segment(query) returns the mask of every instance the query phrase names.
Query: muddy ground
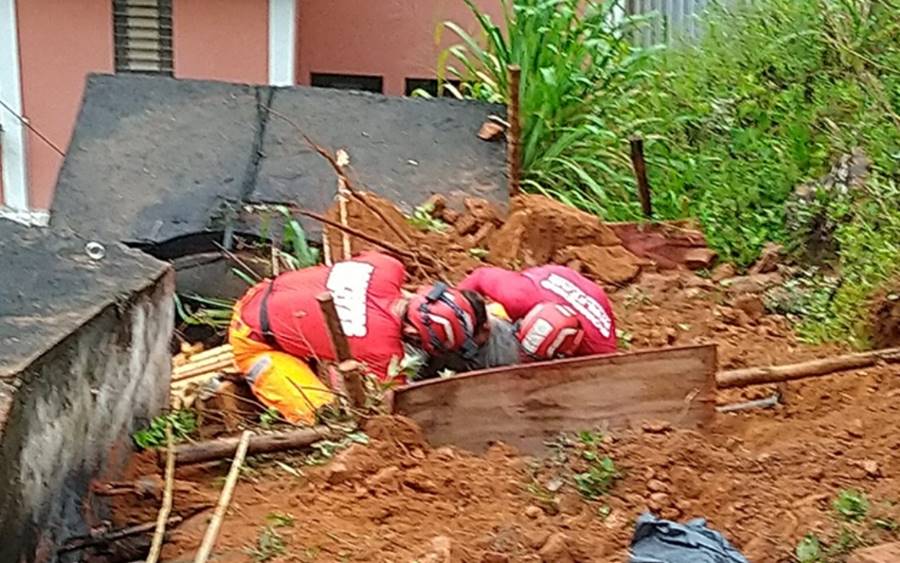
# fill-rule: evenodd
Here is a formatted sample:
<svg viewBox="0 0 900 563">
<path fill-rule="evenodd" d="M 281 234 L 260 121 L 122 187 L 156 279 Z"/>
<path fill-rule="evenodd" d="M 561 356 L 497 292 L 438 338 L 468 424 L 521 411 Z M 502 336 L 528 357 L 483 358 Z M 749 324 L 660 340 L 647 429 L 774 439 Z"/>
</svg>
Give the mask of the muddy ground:
<svg viewBox="0 0 900 563">
<path fill-rule="evenodd" d="M 573 486 L 572 473 L 586 470 L 576 445 L 549 448 L 547 461 L 528 459 L 500 446 L 481 457 L 449 448 L 431 449 L 401 420 L 380 420 L 367 430 L 371 443 L 353 445 L 322 466 L 310 466 L 301 454 L 249 461 L 217 545 L 217 561 L 380 562 L 588 562 L 625 561 L 635 518 L 646 509 L 673 520 L 704 517 L 755 562 L 793 561 L 794 546 L 808 533 L 815 533 L 838 562 L 857 544 L 895 539 L 894 519 L 900 520 L 900 459 L 894 454 L 900 446 L 896 425 L 900 418 L 900 367 L 881 366 L 814 380 L 722 393 L 718 402 L 762 397 L 779 390 L 784 403 L 774 409 L 741 414 L 719 414 L 705 433 L 650 427 L 605 435 L 595 451 L 612 459 L 620 476 L 598 500 L 586 501 Z M 645 272 L 636 283 L 610 291 L 630 348 L 709 342 L 718 343 L 723 368 L 797 361 L 837 351 L 836 347 L 804 345 L 796 340 L 786 319 L 759 310 L 759 288 L 740 278 L 730 286 L 687 272 Z M 217 496 L 228 463 L 179 469 L 176 512 Z M 163 555 L 170 561 L 189 560 L 207 526 L 209 510 L 189 519 L 172 533 Z M 834 499 L 846 488 L 864 492 L 870 506 L 858 522 L 844 522 L 833 507 Z M 151 500 L 122 499 L 117 524 L 152 520 L 158 505 Z"/>
</svg>

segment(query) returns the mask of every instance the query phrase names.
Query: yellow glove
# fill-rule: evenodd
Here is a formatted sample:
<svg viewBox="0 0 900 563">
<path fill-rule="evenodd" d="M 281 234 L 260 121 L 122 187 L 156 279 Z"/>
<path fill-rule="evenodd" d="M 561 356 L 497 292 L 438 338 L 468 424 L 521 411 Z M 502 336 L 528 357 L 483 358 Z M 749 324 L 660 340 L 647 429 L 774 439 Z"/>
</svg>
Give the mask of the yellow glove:
<svg viewBox="0 0 900 563">
<path fill-rule="evenodd" d="M 508 322 L 512 322 L 504 307 L 500 303 L 492 302 L 486 305 L 486 311 L 490 316 L 504 320 Z"/>
</svg>

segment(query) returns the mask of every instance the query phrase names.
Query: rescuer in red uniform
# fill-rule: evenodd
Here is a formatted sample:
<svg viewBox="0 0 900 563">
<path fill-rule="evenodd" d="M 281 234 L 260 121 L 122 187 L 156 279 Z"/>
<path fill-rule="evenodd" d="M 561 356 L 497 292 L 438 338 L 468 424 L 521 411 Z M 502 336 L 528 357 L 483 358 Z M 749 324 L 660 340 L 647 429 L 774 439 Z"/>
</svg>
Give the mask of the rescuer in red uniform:
<svg viewBox="0 0 900 563">
<path fill-rule="evenodd" d="M 384 254 L 369 252 L 347 261 L 285 273 L 272 280 L 265 280 L 249 290 L 236 306 L 229 332 L 229 338 L 239 368 L 246 374 L 256 396 L 266 405 L 276 408 L 291 422 L 312 422 L 317 409 L 333 400 L 334 396 L 316 376 L 308 363 L 315 360 L 337 360 L 316 296 L 327 291 L 332 294 L 342 328 L 349 341 L 352 357 L 366 365 L 371 374 L 383 381 L 393 378 L 403 384 L 403 375 L 389 373 L 391 364 L 404 357 L 404 343 L 412 344 L 432 356 L 453 352 L 473 353 L 486 337 L 487 325 L 484 303 L 480 296 L 471 292 L 463 292 L 438 284 L 409 297 L 401 289 L 406 279 L 405 269 L 399 261 Z"/>
<path fill-rule="evenodd" d="M 614 316 L 608 297 L 602 288 L 570 268 L 557 265 L 548 265 L 517 272 L 492 267 L 478 268 L 458 285 L 458 289 L 476 291 L 488 299 L 500 304 L 513 322 L 518 323 L 517 336 L 523 351 L 530 359 L 541 360 L 556 357 L 614 353 L 617 349 L 617 341 Z"/>
</svg>

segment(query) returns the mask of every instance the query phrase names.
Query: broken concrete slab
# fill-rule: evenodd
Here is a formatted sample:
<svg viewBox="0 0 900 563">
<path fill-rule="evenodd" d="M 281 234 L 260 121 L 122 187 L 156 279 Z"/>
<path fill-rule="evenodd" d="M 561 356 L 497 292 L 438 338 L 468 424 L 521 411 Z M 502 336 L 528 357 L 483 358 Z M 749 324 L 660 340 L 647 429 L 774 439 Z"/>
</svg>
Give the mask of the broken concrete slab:
<svg viewBox="0 0 900 563">
<path fill-rule="evenodd" d="M 337 180 L 325 161 L 309 149 L 298 131 L 275 113 L 296 122 L 315 141 L 329 149 L 346 148 L 351 158 L 351 175 L 376 192 L 414 207 L 433 193 L 463 192 L 506 201 L 503 144 L 482 141 L 476 136 L 481 125 L 492 114 L 503 112 L 500 106 L 443 99 L 426 100 L 301 87 L 279 88 L 160 77 L 91 75 L 88 82 L 80 115 L 58 182 L 50 227 L 67 228 L 92 238 L 153 246 L 203 233 L 222 233 L 230 223 L 238 230 L 258 232 L 256 221 L 240 224 L 239 202 L 294 202 L 323 214 L 332 201 Z M 210 240 L 198 252 L 213 249 Z"/>
<path fill-rule="evenodd" d="M 116 478 L 130 450 L 130 434 L 166 405 L 170 370 L 169 341 L 172 333 L 174 279 L 170 266 L 118 244 L 105 245 L 103 258 L 93 259 L 85 253 L 85 240 L 70 234 L 31 229 L 0 219 L 0 254 L 5 266 L 0 274 L 0 383 L 0 527 L 17 541 L 0 543 L 0 561 L 48 560 L 55 547 L 70 536 L 83 534 L 103 516 L 105 508 L 87 495 L 93 478 Z"/>
<path fill-rule="evenodd" d="M 505 202 L 504 144 L 478 140 L 477 132 L 490 114 L 503 112 L 502 107 L 454 100 L 389 97 L 368 93 L 312 88 L 288 88 L 274 90 L 271 115 L 265 133 L 258 183 L 252 197 L 265 201 L 289 201 L 318 212 L 324 211 L 332 204 L 337 180 L 329 164 L 304 141 L 302 133 L 332 152 L 342 148 L 349 156 L 348 175 L 361 186 L 410 210 L 436 193 L 447 194 L 460 192 Z M 309 223 L 310 231 L 319 232 L 321 226 Z M 293 124 L 283 119 L 281 115 L 289 117 Z"/>
<path fill-rule="evenodd" d="M 156 243 L 206 230 L 222 230 L 224 199 L 239 199 L 244 190 L 252 190 L 255 162 L 262 125 L 259 98 L 267 95 L 267 90 L 255 87 L 206 81 L 185 81 L 162 77 L 90 75 L 75 131 L 59 177 L 51 218 L 51 227 L 65 226 L 87 237 L 130 243 Z"/>
</svg>

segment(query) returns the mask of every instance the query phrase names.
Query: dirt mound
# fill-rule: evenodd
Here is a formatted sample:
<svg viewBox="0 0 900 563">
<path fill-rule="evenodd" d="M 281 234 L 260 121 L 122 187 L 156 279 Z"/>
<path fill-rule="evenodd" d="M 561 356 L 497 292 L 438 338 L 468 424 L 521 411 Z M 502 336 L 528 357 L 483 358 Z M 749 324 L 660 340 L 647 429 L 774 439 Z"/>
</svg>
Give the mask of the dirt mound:
<svg viewBox="0 0 900 563">
<path fill-rule="evenodd" d="M 786 404 L 775 410 L 739 415 L 719 415 L 705 433 L 655 428 L 560 441 L 543 462 L 519 457 L 509 448 L 497 446 L 481 457 L 447 447 L 432 449 L 417 442 L 418 431 L 407 421 L 382 418 L 369 427 L 372 440 L 368 445 L 355 444 L 322 467 L 304 467 L 303 457 L 278 457 L 278 463 L 252 463 L 240 482 L 215 552 L 222 561 L 253 561 L 268 553 L 274 560 L 291 555 L 302 561 L 409 562 L 415 561 L 602 562 L 623 561 L 637 515 L 647 510 L 680 521 L 703 516 L 753 561 L 791 561 L 794 547 L 808 533 L 848 550 L 846 536 L 863 543 L 897 540 L 893 522 L 900 519 L 897 492 L 900 488 L 900 439 L 894 430 L 899 411 L 900 371 L 896 366 L 879 366 L 857 373 L 789 384 Z M 200 515 L 175 529 L 163 555 L 166 559 L 185 560 L 198 545 L 208 522 Z M 585 497 L 585 472 L 591 460 L 610 457 L 616 475 L 593 501 Z M 855 489 L 865 494 L 869 508 L 862 520 L 851 524 L 842 521 L 832 504 L 841 491 Z M 196 470 L 180 469 L 178 479 L 195 479 L 195 486 L 212 494 L 219 490 L 227 464 L 201 475 Z M 176 511 L 184 500 L 176 494 Z M 120 512 L 120 520 L 137 521 Z M 584 456 L 584 443 L 594 455 Z"/>
<path fill-rule="evenodd" d="M 870 337 L 874 348 L 884 348 L 900 346 L 900 280 L 897 280 L 876 295 L 872 302 L 870 318 Z"/>
<path fill-rule="evenodd" d="M 598 282 L 613 285 L 622 284 L 634 278 L 648 261 L 639 259 L 623 246 L 618 236 L 598 218 L 542 196 L 526 195 L 513 199 L 507 214 L 487 200 L 468 197 L 452 207 L 444 198 L 436 196 L 408 217 L 390 202 L 370 193 L 362 193 L 346 202 L 347 224 L 377 239 L 429 258 L 424 261 L 424 272 L 411 263 L 415 281 L 426 281 L 430 278 L 442 278 L 455 283 L 480 265 L 488 264 L 513 269 L 519 269 L 550 263 L 568 264 Z M 332 257 L 343 257 L 341 233 L 337 229 L 327 228 Z M 378 247 L 374 244 L 351 236 L 351 254 Z M 328 213 L 330 219 L 339 220 L 340 213 L 337 204 Z"/>
</svg>

